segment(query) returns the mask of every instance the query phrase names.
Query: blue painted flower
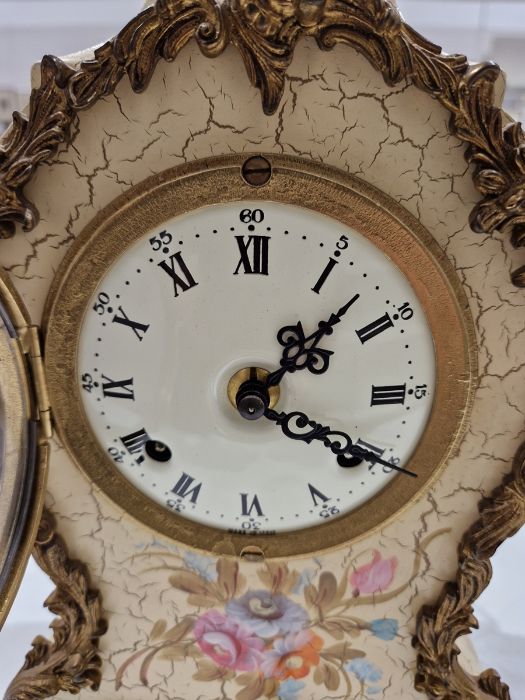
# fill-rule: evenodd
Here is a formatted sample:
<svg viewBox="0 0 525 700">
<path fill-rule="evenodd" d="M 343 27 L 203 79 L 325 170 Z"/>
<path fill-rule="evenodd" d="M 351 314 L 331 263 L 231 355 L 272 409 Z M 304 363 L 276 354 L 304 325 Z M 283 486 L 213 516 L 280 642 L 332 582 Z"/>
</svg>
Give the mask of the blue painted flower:
<svg viewBox="0 0 525 700">
<path fill-rule="evenodd" d="M 188 569 L 196 573 L 207 581 L 216 581 L 218 577 L 216 569 L 216 561 L 209 557 L 204 556 L 192 551 L 186 551 L 184 555 L 184 562 Z"/>
<path fill-rule="evenodd" d="M 292 591 L 294 594 L 299 595 L 303 593 L 305 587 L 311 584 L 316 575 L 316 569 L 311 568 L 304 569 L 299 578 Z"/>
<path fill-rule="evenodd" d="M 354 659 L 346 665 L 346 669 L 354 674 L 360 682 L 376 682 L 380 680 L 382 676 L 382 671 L 369 661 L 364 658 L 357 658 Z"/>
<path fill-rule="evenodd" d="M 396 619 L 384 618 L 382 619 L 377 619 L 370 622 L 370 630 L 374 636 L 386 641 L 391 641 L 396 637 L 399 625 Z"/>
<path fill-rule="evenodd" d="M 279 700 L 299 700 L 298 693 L 305 688 L 305 684 L 296 680 L 292 679 L 288 679 L 281 683 L 277 692 Z"/>
<path fill-rule="evenodd" d="M 285 635 L 297 633 L 303 629 L 309 622 L 309 617 L 307 613 L 301 606 L 280 594 L 272 594 L 265 590 L 250 590 L 241 597 L 228 602 L 226 606 L 227 614 L 251 629 L 254 633 L 264 638 L 271 638 L 278 635 Z"/>
</svg>

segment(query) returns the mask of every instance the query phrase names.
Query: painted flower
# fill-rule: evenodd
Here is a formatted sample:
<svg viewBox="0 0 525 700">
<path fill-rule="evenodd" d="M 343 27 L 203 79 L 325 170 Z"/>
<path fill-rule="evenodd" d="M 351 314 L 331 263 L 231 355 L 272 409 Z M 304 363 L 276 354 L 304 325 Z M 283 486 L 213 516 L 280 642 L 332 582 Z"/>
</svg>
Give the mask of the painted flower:
<svg viewBox="0 0 525 700">
<path fill-rule="evenodd" d="M 260 669 L 267 678 L 285 679 L 291 678 L 298 679 L 307 676 L 312 666 L 317 666 L 320 660 L 319 652 L 323 645 L 322 639 L 308 630 L 303 630 L 296 634 L 291 634 L 283 638 L 275 639 L 273 646 L 267 653 Z"/>
<path fill-rule="evenodd" d="M 204 556 L 192 551 L 186 551 L 184 555 L 184 562 L 187 568 L 201 576 L 205 581 L 216 581 L 218 577 L 216 569 L 216 561 L 209 557 Z"/>
<path fill-rule="evenodd" d="M 253 635 L 251 631 L 234 620 L 230 620 L 221 613 L 215 610 L 210 610 L 199 617 L 194 628 L 194 634 L 200 648 L 219 666 L 241 671 L 252 671 L 257 669 L 263 658 L 262 650 L 265 642 Z"/>
<path fill-rule="evenodd" d="M 307 612 L 299 605 L 280 594 L 273 594 L 264 590 L 251 590 L 238 599 L 230 600 L 226 606 L 227 614 L 232 618 L 239 621 L 259 636 L 266 638 L 298 632 L 308 624 L 309 620 Z"/>
<path fill-rule="evenodd" d="M 396 556 L 388 559 L 383 559 L 379 551 L 373 549 L 373 557 L 371 562 L 360 567 L 353 571 L 350 576 L 350 582 L 353 587 L 356 595 L 363 594 L 371 594 L 385 591 L 391 584 L 393 580 L 398 562 Z"/>
<path fill-rule="evenodd" d="M 280 700 L 299 700 L 299 695 L 300 691 L 306 687 L 305 684 L 294 679 L 290 678 L 281 683 L 277 692 L 277 695 Z"/>
<path fill-rule="evenodd" d="M 346 665 L 346 669 L 354 674 L 360 682 L 364 683 L 367 682 L 376 682 L 380 680 L 382 676 L 382 671 L 369 661 L 361 657 L 353 660 Z"/>
<path fill-rule="evenodd" d="M 312 583 L 317 573 L 316 569 L 312 568 L 307 568 L 303 570 L 303 571 L 294 587 L 292 592 L 297 595 L 299 595 L 303 593 L 305 587 Z"/>
<path fill-rule="evenodd" d="M 391 641 L 396 637 L 398 630 L 398 620 L 387 618 L 373 620 L 369 624 L 370 630 L 374 636 L 386 641 Z"/>
</svg>

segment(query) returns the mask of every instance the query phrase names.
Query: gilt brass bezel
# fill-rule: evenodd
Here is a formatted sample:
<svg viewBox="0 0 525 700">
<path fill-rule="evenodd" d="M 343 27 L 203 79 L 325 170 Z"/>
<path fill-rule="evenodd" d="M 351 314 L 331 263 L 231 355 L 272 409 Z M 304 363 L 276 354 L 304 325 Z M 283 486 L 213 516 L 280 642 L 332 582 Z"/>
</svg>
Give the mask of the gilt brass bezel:
<svg viewBox="0 0 525 700">
<path fill-rule="evenodd" d="M 239 555 L 248 544 L 259 547 L 267 558 L 304 555 L 336 547 L 384 525 L 428 488 L 429 482 L 436 478 L 459 445 L 469 413 L 477 370 L 474 328 L 467 301 L 454 270 L 429 232 L 409 213 L 377 189 L 338 170 L 296 158 L 265 154 L 272 164 L 273 176 L 265 186 L 252 188 L 242 179 L 241 168 L 249 154 L 217 157 L 174 168 L 146 180 L 113 202 L 88 225 L 68 252 L 58 272 L 48 298 L 44 320 L 46 368 L 51 404 L 59 435 L 74 460 L 110 499 L 145 525 L 183 544 L 217 554 Z M 437 377 L 434 402 L 428 424 L 410 463 L 417 464 L 418 480 L 397 476 L 368 502 L 336 520 L 297 531 L 262 536 L 234 534 L 185 519 L 142 494 L 118 471 L 92 432 L 83 409 L 78 378 L 77 355 L 80 332 L 89 301 L 109 268 L 129 246 L 155 227 L 176 216 L 211 204 L 249 199 L 287 203 L 321 212 L 357 230 L 393 260 L 409 281 L 427 315 L 435 343 Z"/>
</svg>

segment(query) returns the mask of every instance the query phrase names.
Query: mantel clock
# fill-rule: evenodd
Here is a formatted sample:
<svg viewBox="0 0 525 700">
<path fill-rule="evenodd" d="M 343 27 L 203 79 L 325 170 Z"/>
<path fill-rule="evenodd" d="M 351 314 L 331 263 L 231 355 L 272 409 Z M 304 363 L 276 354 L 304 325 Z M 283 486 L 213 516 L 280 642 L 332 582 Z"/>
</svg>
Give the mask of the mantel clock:
<svg viewBox="0 0 525 700">
<path fill-rule="evenodd" d="M 502 77 L 494 64 L 471 65 L 463 55 L 448 56 L 409 27 L 389 0 L 228 0 L 156 0 L 109 42 L 71 58 L 44 57 L 26 115 L 16 114 L 0 145 L 1 358 L 2 476 L 0 534 L 4 599 L 11 600 L 34 536 L 36 557 L 58 587 L 46 603 L 57 616 L 52 641 L 38 637 L 5 697 L 13 700 L 98 691 L 106 700 L 308 698 L 510 698 L 508 688 L 493 670 L 478 675 L 456 642 L 476 624 L 471 607 L 490 579 L 490 555 L 525 521 L 521 339 L 524 275 L 513 250 L 523 244 L 525 184 L 524 133 L 501 109 Z M 48 450 L 47 503 L 36 534 L 46 479 Z"/>
</svg>

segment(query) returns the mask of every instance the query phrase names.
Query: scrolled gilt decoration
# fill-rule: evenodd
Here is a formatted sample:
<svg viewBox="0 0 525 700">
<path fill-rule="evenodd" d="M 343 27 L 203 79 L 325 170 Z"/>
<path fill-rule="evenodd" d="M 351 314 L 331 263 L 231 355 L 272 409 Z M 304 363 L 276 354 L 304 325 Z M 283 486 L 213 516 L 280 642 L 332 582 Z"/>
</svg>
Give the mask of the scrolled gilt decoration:
<svg viewBox="0 0 525 700">
<path fill-rule="evenodd" d="M 298 39 L 302 36 L 314 37 L 321 49 L 328 50 L 340 43 L 349 44 L 362 53 L 391 86 L 405 80 L 437 98 L 451 113 L 450 131 L 468 145 L 465 158 L 474 168 L 474 183 L 484 197 L 471 214 L 471 225 L 477 232 L 492 233 L 497 230 L 509 234 L 515 247 L 525 246 L 525 137 L 520 125 L 511 121 L 496 103 L 495 86 L 501 70 L 491 62 L 470 67 L 464 55 L 442 55 L 441 49 L 422 37 L 403 21 L 396 7 L 387 0 L 157 0 L 156 4 L 140 13 L 113 39 L 96 50 L 94 59 L 73 70 L 55 57 L 44 57 L 41 71 L 41 84 L 31 95 L 29 117 L 15 112 L 13 125 L 0 144 L 0 237 L 12 237 L 17 222 L 27 231 L 33 230 L 38 220 L 37 209 L 24 197 L 23 189 L 40 163 L 54 155 L 62 142 L 70 142 L 77 112 L 93 105 L 102 97 L 111 95 L 126 74 L 135 92 L 145 91 L 160 58 L 172 61 L 193 36 L 206 56 L 218 56 L 230 42 L 239 48 L 252 84 L 261 90 L 264 110 L 268 115 L 275 112 L 282 98 L 286 74 Z M 524 266 L 513 272 L 512 280 L 518 286 L 525 286 Z"/>
<path fill-rule="evenodd" d="M 515 534 L 525 523 L 525 445 L 522 445 L 515 458 L 512 471 L 490 496 L 480 503 L 480 518 L 465 534 L 459 546 L 459 564 L 456 582 L 447 584 L 437 605 L 424 607 L 420 613 L 413 643 L 418 652 L 416 688 L 440 700 L 475 700 L 479 698 L 497 698 L 501 700 L 510 700 L 509 690 L 494 670 L 485 671 L 479 678 L 474 678 L 461 669 L 457 659 L 460 652 L 456 644 L 457 639 L 478 626 L 473 611 L 473 604 L 489 584 L 492 573 L 490 559 L 505 540 Z"/>
<path fill-rule="evenodd" d="M 55 531 L 55 521 L 49 511 L 44 511 L 33 554 L 39 565 L 55 583 L 56 588 L 44 603 L 50 611 L 58 616 L 51 625 L 53 632 L 53 642 L 40 636 L 36 637 L 23 666 L 8 688 L 3 700 L 32 700 L 51 697 L 62 691 L 78 694 L 82 688 L 87 687 L 97 690 L 101 680 L 101 659 L 98 653 L 98 638 L 105 633 L 107 625 L 103 618 L 100 594 L 90 588 L 88 571 L 84 564 L 70 559 L 64 541 Z"/>
</svg>

